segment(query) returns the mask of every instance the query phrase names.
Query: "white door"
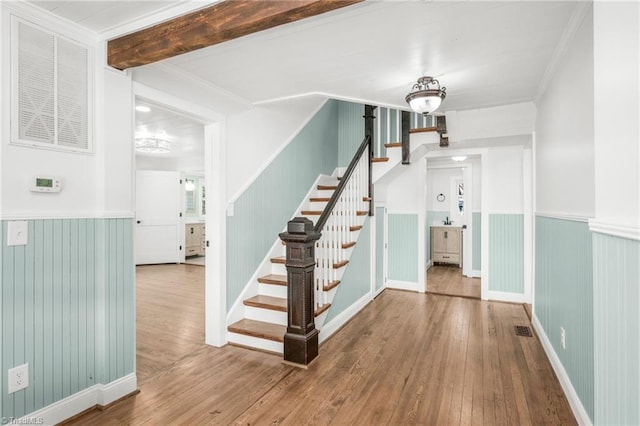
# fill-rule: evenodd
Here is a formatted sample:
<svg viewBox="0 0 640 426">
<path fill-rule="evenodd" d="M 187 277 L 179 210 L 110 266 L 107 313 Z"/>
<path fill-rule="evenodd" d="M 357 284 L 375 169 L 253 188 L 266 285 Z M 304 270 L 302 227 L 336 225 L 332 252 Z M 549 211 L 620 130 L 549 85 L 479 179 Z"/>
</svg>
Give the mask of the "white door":
<svg viewBox="0 0 640 426">
<path fill-rule="evenodd" d="M 136 235 L 135 254 L 136 264 L 178 263 L 180 252 L 180 226 L 181 222 L 180 213 L 180 199 L 181 189 L 179 172 L 149 171 L 136 171 Z"/>
</svg>

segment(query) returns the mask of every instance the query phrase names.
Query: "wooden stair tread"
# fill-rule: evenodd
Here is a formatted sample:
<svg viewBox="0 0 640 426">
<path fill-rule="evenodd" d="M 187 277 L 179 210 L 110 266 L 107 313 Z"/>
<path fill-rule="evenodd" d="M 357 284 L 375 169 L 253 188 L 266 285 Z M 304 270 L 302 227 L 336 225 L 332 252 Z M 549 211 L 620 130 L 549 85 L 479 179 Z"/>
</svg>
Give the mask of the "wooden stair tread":
<svg viewBox="0 0 640 426">
<path fill-rule="evenodd" d="M 363 226 L 359 225 L 355 225 L 357 226 L 352 226 L 350 227 L 350 231 L 356 231 L 361 230 Z"/>
<path fill-rule="evenodd" d="M 330 282 L 323 285 L 323 291 L 329 291 L 339 285 L 341 281 L 340 280 L 337 280 Z"/>
<path fill-rule="evenodd" d="M 281 285 L 286 286 L 287 284 L 287 277 L 284 275 L 271 274 L 258 278 L 258 282 L 261 283 L 268 284 Z"/>
<path fill-rule="evenodd" d="M 335 190 L 337 189 L 337 185 L 317 185 L 317 189 L 320 190 Z"/>
<path fill-rule="evenodd" d="M 331 305 L 332 304 L 328 303 L 316 309 L 315 308 L 314 315 L 316 317 L 320 315 L 324 312 L 328 310 L 331 306 Z"/>
<path fill-rule="evenodd" d="M 382 162 L 386 162 L 390 160 L 389 159 L 388 157 L 375 157 L 377 158 L 372 158 L 371 162 L 372 161 L 374 163 Z"/>
<path fill-rule="evenodd" d="M 417 128 L 409 129 L 409 133 L 413 133 L 432 132 L 437 132 L 437 127 L 428 127 L 424 128 Z"/>
<path fill-rule="evenodd" d="M 330 201 L 330 197 L 311 197 L 310 200 L 310 202 L 328 202 Z"/>
<path fill-rule="evenodd" d="M 304 210 L 302 210 L 301 213 L 304 216 L 322 215 L 322 211 Z"/>
<path fill-rule="evenodd" d="M 284 256 L 280 256 L 278 257 L 274 257 L 270 259 L 271 263 L 280 264 L 286 264 L 286 257 Z"/>
<path fill-rule="evenodd" d="M 367 202 L 371 201 L 371 197 L 363 197 L 363 201 L 366 202 Z"/>
<path fill-rule="evenodd" d="M 346 243 L 342 243 L 342 247 L 343 249 L 347 249 L 352 247 L 356 245 L 356 242 L 350 242 Z"/>
<path fill-rule="evenodd" d="M 287 299 L 263 295 L 257 295 L 243 301 L 244 305 L 249 306 L 266 309 L 283 312 L 287 312 Z"/>
<path fill-rule="evenodd" d="M 387 148 L 403 147 L 402 146 L 402 142 L 394 142 L 392 143 L 386 143 L 383 145 Z"/>
<path fill-rule="evenodd" d="M 243 319 L 228 326 L 228 331 L 239 334 L 280 342 L 284 342 L 284 335 L 286 332 L 286 326 L 247 319 Z"/>
<path fill-rule="evenodd" d="M 333 269 L 338 269 L 343 267 L 347 265 L 350 262 L 347 260 L 342 260 L 344 261 L 337 262 L 333 264 Z"/>
</svg>

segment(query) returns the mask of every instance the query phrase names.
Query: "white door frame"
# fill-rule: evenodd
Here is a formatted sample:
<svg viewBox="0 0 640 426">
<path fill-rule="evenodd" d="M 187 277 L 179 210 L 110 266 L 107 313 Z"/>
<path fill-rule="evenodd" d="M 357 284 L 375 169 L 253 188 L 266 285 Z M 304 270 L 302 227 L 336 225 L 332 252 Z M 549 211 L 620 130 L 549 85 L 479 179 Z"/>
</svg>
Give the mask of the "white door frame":
<svg viewBox="0 0 640 426">
<path fill-rule="evenodd" d="M 226 324 L 226 181 L 226 120 L 224 115 L 172 95 L 134 81 L 133 86 L 134 106 L 136 96 L 165 106 L 169 109 L 181 111 L 192 118 L 202 122 L 205 128 L 204 134 L 205 152 L 204 156 L 205 164 L 205 181 L 207 192 L 206 238 L 208 243 L 207 254 L 205 258 L 206 267 L 205 280 L 205 342 L 210 345 L 221 347 L 227 343 Z"/>
<path fill-rule="evenodd" d="M 482 261 L 481 270 L 481 299 L 487 300 L 488 294 L 488 286 L 489 244 L 488 235 L 489 231 L 488 214 L 487 209 L 483 207 L 487 204 L 488 190 L 488 174 L 486 163 L 488 150 L 483 148 L 458 149 L 431 151 L 427 152 L 423 157 L 418 160 L 413 160 L 424 162 L 420 167 L 419 180 L 420 193 L 418 215 L 419 239 L 419 266 L 422 272 L 419 276 L 424 280 L 426 292 L 427 281 L 426 270 L 427 265 L 425 252 L 426 248 L 426 233 L 429 229 L 426 225 L 426 206 L 428 186 L 427 183 L 427 159 L 448 157 L 456 155 L 465 156 L 479 156 L 481 165 L 481 215 L 482 219 L 481 242 Z M 472 228 L 468 227 L 469 233 Z"/>
</svg>

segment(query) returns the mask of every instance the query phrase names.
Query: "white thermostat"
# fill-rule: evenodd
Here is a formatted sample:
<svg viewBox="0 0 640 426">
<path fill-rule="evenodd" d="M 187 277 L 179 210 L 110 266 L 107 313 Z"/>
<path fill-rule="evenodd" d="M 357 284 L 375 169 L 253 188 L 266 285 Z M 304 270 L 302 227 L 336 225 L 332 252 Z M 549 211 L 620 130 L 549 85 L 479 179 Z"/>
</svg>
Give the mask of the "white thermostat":
<svg viewBox="0 0 640 426">
<path fill-rule="evenodd" d="M 30 190 L 33 192 L 61 192 L 61 181 L 58 177 L 44 176 L 36 176 L 31 179 L 31 185 Z"/>
</svg>

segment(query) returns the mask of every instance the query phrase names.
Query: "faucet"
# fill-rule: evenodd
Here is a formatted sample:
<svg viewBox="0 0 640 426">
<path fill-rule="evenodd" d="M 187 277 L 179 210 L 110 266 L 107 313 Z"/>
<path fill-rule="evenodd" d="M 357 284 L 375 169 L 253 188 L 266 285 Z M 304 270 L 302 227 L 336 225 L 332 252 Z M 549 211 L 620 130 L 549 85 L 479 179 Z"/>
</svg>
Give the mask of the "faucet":
<svg viewBox="0 0 640 426">
<path fill-rule="evenodd" d="M 451 221 L 450 221 L 448 216 L 447 215 L 445 222 L 444 220 L 444 225 L 451 225 Z"/>
</svg>

